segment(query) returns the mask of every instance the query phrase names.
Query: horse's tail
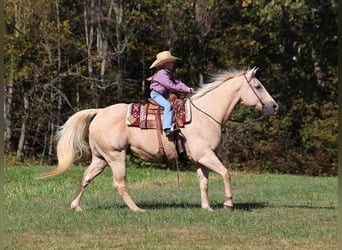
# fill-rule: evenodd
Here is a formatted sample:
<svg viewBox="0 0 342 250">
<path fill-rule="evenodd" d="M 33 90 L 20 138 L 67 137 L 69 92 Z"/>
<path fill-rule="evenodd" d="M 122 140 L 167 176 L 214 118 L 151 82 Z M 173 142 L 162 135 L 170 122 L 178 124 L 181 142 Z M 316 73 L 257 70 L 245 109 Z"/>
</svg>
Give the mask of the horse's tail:
<svg viewBox="0 0 342 250">
<path fill-rule="evenodd" d="M 73 163 L 77 156 L 82 156 L 83 152 L 88 150 L 89 146 L 86 140 L 88 136 L 88 131 L 90 123 L 95 115 L 96 115 L 99 109 L 86 109 L 88 110 L 83 110 L 76 113 L 70 117 L 57 133 L 57 140 L 58 138 L 57 149 L 58 164 L 57 168 L 47 172 L 39 174 L 38 179 L 59 175 L 66 171 Z"/>
</svg>

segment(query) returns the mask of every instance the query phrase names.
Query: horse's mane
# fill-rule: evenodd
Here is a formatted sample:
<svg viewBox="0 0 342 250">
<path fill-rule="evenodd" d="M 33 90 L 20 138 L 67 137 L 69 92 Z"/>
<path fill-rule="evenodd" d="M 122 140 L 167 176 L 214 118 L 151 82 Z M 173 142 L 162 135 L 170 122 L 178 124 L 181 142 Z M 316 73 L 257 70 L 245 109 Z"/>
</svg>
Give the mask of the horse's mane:
<svg viewBox="0 0 342 250">
<path fill-rule="evenodd" d="M 245 70 L 229 69 L 231 70 L 226 70 L 222 72 L 213 75 L 209 83 L 203 84 L 200 87 L 196 92 L 191 98 L 193 100 L 197 99 L 203 96 L 212 90 L 218 87 L 224 82 L 231 79 L 242 75 L 246 73 L 246 70 Z"/>
</svg>

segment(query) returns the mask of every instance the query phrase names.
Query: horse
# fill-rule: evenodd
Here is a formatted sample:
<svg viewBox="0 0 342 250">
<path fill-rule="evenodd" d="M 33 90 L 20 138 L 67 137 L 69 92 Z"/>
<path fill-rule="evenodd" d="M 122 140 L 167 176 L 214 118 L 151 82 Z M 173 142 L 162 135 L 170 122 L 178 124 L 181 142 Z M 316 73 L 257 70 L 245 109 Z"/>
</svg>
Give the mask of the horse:
<svg viewBox="0 0 342 250">
<path fill-rule="evenodd" d="M 158 140 L 154 129 L 141 129 L 137 127 L 128 127 L 125 121 L 128 105 L 124 103 L 119 103 L 103 108 L 81 110 L 72 115 L 57 132 L 57 152 L 58 164 L 56 168 L 41 174 L 36 178 L 44 178 L 59 175 L 66 171 L 82 153 L 90 148 L 92 157 L 91 163 L 84 172 L 70 207 L 77 211 L 82 211 L 80 201 L 85 189 L 91 182 L 98 175 L 109 165 L 113 175 L 113 186 L 131 211 L 139 212 L 144 210 L 137 205 L 126 190 L 126 167 L 125 162 L 126 154 L 132 154 L 145 161 L 156 162 L 160 160 Z M 247 70 L 236 70 L 226 71 L 215 76 L 210 83 L 204 84 L 193 94 L 189 97 L 191 102 L 192 121 L 182 127 L 181 132 L 186 138 L 185 148 L 189 159 L 198 166 L 197 173 L 199 181 L 201 201 L 201 208 L 211 211 L 208 196 L 208 188 L 209 172 L 213 171 L 223 177 L 225 197 L 223 208 L 232 211 L 234 207 L 231 185 L 231 176 L 228 170 L 218 158 L 216 152 L 220 142 L 222 125 L 227 121 L 235 107 L 240 103 L 255 108 L 260 111 L 266 116 L 277 113 L 279 106 L 260 82 L 255 76 L 257 68 Z M 176 161 L 175 145 L 163 134 L 162 140 L 167 160 L 170 164 Z"/>
</svg>

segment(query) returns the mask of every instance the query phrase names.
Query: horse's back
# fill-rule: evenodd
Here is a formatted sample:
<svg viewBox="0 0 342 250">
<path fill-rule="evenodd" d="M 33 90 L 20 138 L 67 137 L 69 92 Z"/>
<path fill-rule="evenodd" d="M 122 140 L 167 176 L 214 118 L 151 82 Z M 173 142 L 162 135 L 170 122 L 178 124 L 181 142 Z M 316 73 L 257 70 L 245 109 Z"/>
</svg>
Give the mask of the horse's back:
<svg viewBox="0 0 342 250">
<path fill-rule="evenodd" d="M 125 120 L 127 109 L 128 105 L 123 103 L 119 103 L 104 108 L 99 110 L 97 114 L 92 121 L 89 127 L 89 143 L 103 147 L 119 147 L 126 146 L 127 142 L 127 135 L 126 131 L 127 126 Z"/>
<path fill-rule="evenodd" d="M 115 104 L 101 109 L 98 111 L 96 116 L 93 120 L 92 124 L 100 125 L 105 126 L 111 127 L 113 125 L 113 121 L 115 123 L 119 123 L 120 121 L 125 124 L 125 117 L 127 110 L 128 104 L 122 103 L 118 103 L 120 104 Z"/>
</svg>

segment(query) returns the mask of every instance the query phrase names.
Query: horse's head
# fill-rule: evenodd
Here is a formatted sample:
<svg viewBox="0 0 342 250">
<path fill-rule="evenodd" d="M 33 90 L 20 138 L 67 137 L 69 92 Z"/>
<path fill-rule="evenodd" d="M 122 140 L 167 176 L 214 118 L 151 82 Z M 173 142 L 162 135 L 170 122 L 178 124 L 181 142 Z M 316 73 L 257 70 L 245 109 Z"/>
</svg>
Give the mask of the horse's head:
<svg viewBox="0 0 342 250">
<path fill-rule="evenodd" d="M 245 105 L 254 107 L 262 111 L 265 115 L 269 115 L 277 113 L 279 106 L 268 92 L 261 83 L 255 76 L 257 70 L 254 66 L 254 68 L 250 70 L 242 76 L 242 82 L 240 90 L 240 95 L 241 103 L 245 104 Z"/>
</svg>

